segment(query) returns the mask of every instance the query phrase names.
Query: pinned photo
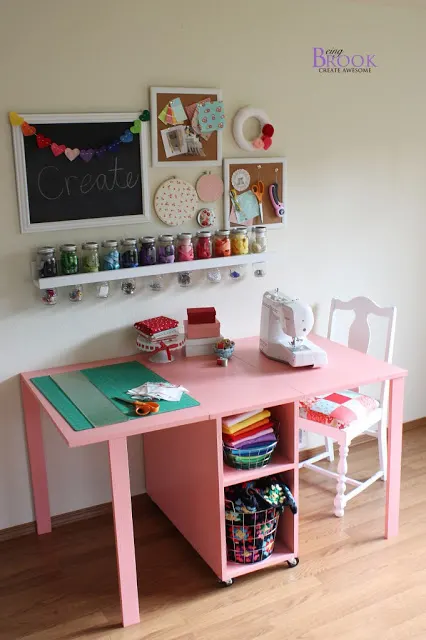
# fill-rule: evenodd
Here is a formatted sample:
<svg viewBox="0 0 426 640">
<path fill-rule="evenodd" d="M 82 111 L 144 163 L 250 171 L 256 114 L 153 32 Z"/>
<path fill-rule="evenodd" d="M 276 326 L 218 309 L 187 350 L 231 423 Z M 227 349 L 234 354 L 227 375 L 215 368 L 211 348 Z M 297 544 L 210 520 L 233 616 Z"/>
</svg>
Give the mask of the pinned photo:
<svg viewBox="0 0 426 640">
<path fill-rule="evenodd" d="M 165 151 L 166 157 L 169 158 L 188 153 L 187 136 L 186 138 L 185 127 L 182 125 L 178 125 L 161 131 L 161 135 Z"/>
</svg>

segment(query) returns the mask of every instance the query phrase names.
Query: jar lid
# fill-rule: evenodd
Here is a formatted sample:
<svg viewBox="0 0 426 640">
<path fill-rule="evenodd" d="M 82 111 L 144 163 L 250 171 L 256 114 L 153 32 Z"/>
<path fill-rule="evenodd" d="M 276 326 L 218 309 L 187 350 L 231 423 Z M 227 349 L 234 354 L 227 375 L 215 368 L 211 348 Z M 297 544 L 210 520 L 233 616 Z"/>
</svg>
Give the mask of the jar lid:
<svg viewBox="0 0 426 640">
<path fill-rule="evenodd" d="M 160 235 L 159 240 L 165 242 L 173 242 L 174 237 L 173 235 L 163 234 L 165 235 Z"/>
<path fill-rule="evenodd" d="M 209 231 L 201 231 L 197 233 L 198 237 L 208 238 L 211 237 L 211 232 Z"/>
<path fill-rule="evenodd" d="M 55 248 L 46 246 L 47 247 L 42 247 L 37 250 L 37 253 L 43 255 L 47 255 L 52 254 L 55 252 Z"/>
<path fill-rule="evenodd" d="M 216 234 L 220 236 L 222 236 L 226 237 L 230 235 L 230 230 L 228 229 L 219 229 L 221 230 L 217 230 Z"/>
<path fill-rule="evenodd" d="M 265 234 L 266 232 L 266 227 L 264 226 L 258 225 L 260 226 L 254 226 L 253 229 L 256 234 Z"/>
<path fill-rule="evenodd" d="M 151 236 L 145 236 L 140 239 L 140 242 L 144 244 L 145 243 L 153 243 L 155 242 L 155 238 Z"/>
<path fill-rule="evenodd" d="M 64 252 L 74 252 L 78 249 L 77 248 L 75 244 L 64 244 L 60 246 L 60 250 Z"/>
<path fill-rule="evenodd" d="M 135 238 L 125 238 L 122 242 L 123 245 L 132 246 L 136 245 L 137 242 Z"/>
<path fill-rule="evenodd" d="M 243 227 L 237 227 L 231 229 L 231 234 L 242 234 L 247 235 L 248 231 L 247 228 Z"/>
<path fill-rule="evenodd" d="M 84 243 L 83 242 L 82 248 L 85 249 L 93 250 L 98 249 L 98 245 L 99 246 L 97 242 L 93 242 L 92 241 Z"/>
<path fill-rule="evenodd" d="M 118 244 L 119 243 L 115 240 L 107 240 L 103 242 L 102 245 L 105 248 L 117 248 Z"/>
<path fill-rule="evenodd" d="M 180 233 L 178 237 L 181 238 L 191 238 L 192 240 L 192 233 L 184 232 L 182 233 Z"/>
</svg>

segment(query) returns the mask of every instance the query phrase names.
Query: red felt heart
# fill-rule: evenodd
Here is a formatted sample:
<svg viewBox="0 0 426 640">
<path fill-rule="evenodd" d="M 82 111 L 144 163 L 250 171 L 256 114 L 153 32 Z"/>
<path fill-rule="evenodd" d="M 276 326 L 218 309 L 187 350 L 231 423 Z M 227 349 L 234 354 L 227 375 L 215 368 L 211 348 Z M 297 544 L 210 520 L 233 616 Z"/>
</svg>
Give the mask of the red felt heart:
<svg viewBox="0 0 426 640">
<path fill-rule="evenodd" d="M 272 144 L 272 138 L 267 136 L 262 136 L 262 137 L 264 148 L 265 151 L 269 149 Z"/>
<path fill-rule="evenodd" d="M 27 122 L 23 122 L 22 126 L 21 124 L 21 129 L 24 136 L 30 136 L 35 134 L 36 132 L 36 128 L 32 126 L 30 126 Z"/>
<path fill-rule="evenodd" d="M 54 141 L 51 145 L 51 150 L 55 157 L 59 156 L 60 155 L 65 152 L 66 148 L 66 145 L 57 145 Z"/>
<path fill-rule="evenodd" d="M 37 144 L 40 149 L 45 148 L 51 145 L 52 141 L 48 138 L 46 137 L 42 134 L 37 134 L 36 137 Z"/>
</svg>

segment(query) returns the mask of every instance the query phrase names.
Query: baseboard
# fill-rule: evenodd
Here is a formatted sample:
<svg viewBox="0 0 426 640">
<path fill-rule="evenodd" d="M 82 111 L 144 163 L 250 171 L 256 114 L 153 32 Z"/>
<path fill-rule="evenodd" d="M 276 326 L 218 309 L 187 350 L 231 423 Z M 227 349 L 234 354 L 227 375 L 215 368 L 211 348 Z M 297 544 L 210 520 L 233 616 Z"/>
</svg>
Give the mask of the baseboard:
<svg viewBox="0 0 426 640">
<path fill-rule="evenodd" d="M 56 528 L 71 523 L 96 517 L 101 515 L 112 514 L 112 504 L 109 502 L 58 515 L 52 517 L 52 528 Z M 0 542 L 24 536 L 36 532 L 35 522 L 31 522 L 0 530 Z M 424 417 L 404 423 L 403 427 L 405 431 L 426 427 L 426 417 Z M 323 447 L 301 450 L 300 453 L 300 460 L 302 461 L 322 451 Z M 132 506 L 134 508 L 146 499 L 146 494 L 140 494 L 132 497 Z M 371 437 L 362 435 L 355 439 L 352 446 L 356 446 L 371 441 Z"/>
<path fill-rule="evenodd" d="M 71 523 L 89 519 L 106 514 L 112 514 L 112 502 L 100 504 L 58 515 L 52 516 L 52 529 Z M 0 542 L 24 536 L 29 534 L 36 533 L 36 526 L 35 522 L 31 522 L 0 530 Z M 146 498 L 146 494 L 140 494 L 132 497 L 132 505 L 133 509 L 139 505 Z"/>
</svg>

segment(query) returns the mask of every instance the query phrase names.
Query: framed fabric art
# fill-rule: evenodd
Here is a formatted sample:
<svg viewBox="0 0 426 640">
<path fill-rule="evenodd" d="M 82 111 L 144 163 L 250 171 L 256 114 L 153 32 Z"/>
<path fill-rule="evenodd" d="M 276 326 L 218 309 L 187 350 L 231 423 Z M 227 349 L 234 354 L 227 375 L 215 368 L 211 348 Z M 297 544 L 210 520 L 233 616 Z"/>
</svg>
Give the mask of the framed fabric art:
<svg viewBox="0 0 426 640">
<path fill-rule="evenodd" d="M 152 164 L 155 167 L 171 164 L 175 166 L 220 166 L 222 162 L 222 131 L 225 126 L 226 120 L 224 106 L 220 90 L 212 89 L 168 87 L 152 87 L 150 96 L 151 104 Z"/>
</svg>

